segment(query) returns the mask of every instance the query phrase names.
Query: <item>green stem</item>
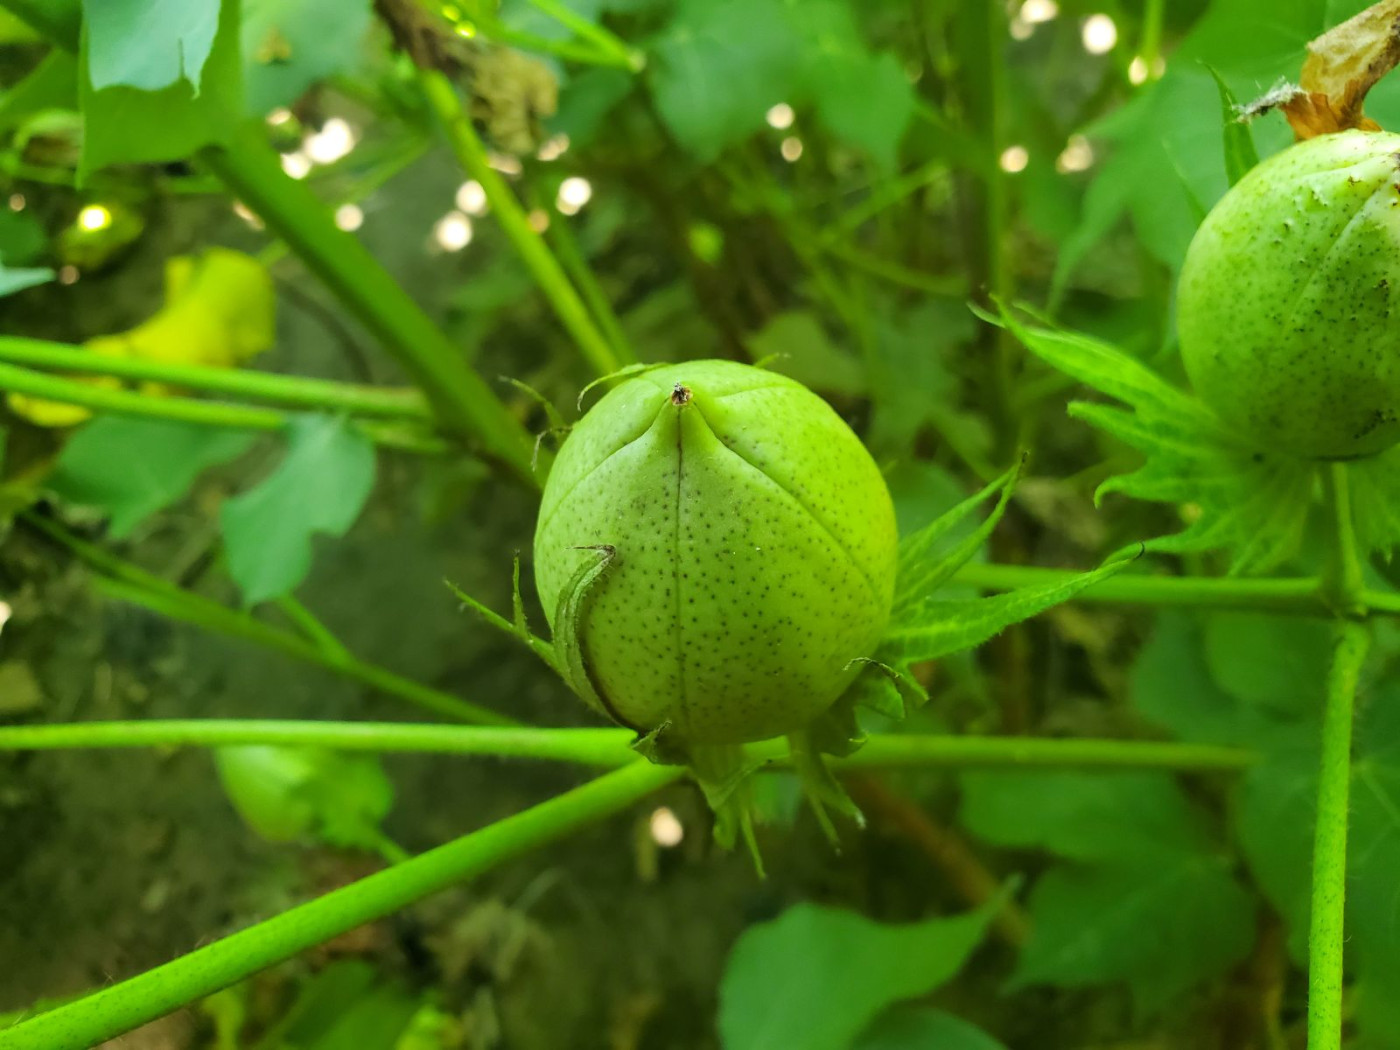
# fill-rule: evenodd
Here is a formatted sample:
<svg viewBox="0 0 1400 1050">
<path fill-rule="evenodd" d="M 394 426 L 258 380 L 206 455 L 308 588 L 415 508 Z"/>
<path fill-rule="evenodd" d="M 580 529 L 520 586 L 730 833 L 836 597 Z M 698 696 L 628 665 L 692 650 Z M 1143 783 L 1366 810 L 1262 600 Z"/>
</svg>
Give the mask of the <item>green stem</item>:
<svg viewBox="0 0 1400 1050">
<path fill-rule="evenodd" d="M 1140 42 L 1138 53 L 1146 66 L 1146 82 L 1149 83 L 1159 77 L 1156 70 L 1160 49 L 1165 12 L 1165 0 L 1145 0 Z"/>
<path fill-rule="evenodd" d="M 628 362 L 607 340 L 595 324 L 579 294 L 542 238 L 531 227 L 524 209 L 509 186 L 490 165 L 487 152 L 464 111 L 454 86 L 442 73 L 432 69 L 419 69 L 419 79 L 425 96 L 446 132 L 449 142 L 465 173 L 480 184 L 501 227 L 550 303 L 558 318 L 594 369 L 600 374 L 611 374 Z"/>
<path fill-rule="evenodd" d="M 81 347 L 21 337 L 0 337 L 0 362 L 73 373 L 113 376 L 122 378 L 165 383 L 183 388 L 225 394 L 289 407 L 341 411 L 378 418 L 410 420 L 430 424 L 434 420 L 419 390 L 375 387 L 233 368 L 224 368 L 99 354 Z"/>
<path fill-rule="evenodd" d="M 239 745 L 308 746 L 349 751 L 441 753 L 561 761 L 601 767 L 623 766 L 637 758 L 630 745 L 636 734 L 624 729 L 557 729 L 315 721 L 194 719 L 102 722 L 0 728 L 0 751 L 193 746 L 216 747 Z M 1254 752 L 1234 747 L 1104 739 L 900 734 L 872 736 L 858 752 L 832 763 L 839 769 L 885 768 L 1150 769 L 1229 772 L 1244 769 L 1258 760 Z M 788 761 L 787 744 L 777 739 L 749 747 L 750 757 L 782 765 Z"/>
<path fill-rule="evenodd" d="M 592 269 L 580 250 L 566 219 L 561 217 L 550 223 L 547 233 L 547 239 L 568 276 L 575 282 L 596 321 L 612 344 L 619 360 L 632 362 L 638 359 L 623 330 L 611 303 Z"/>
<path fill-rule="evenodd" d="M 255 745 L 315 747 L 341 751 L 400 752 L 470 755 L 561 761 L 603 768 L 617 768 L 638 758 L 629 745 L 635 734 L 623 729 L 545 729 L 529 727 L 492 727 L 376 722 L 349 722 L 254 719 L 181 719 L 100 722 L 31 726 L 0 726 L 0 751 L 52 750 L 81 748 L 214 747 Z"/>
<path fill-rule="evenodd" d="M 1313 858 L 1309 951 L 1308 1050 L 1341 1050 L 1342 1035 L 1343 955 L 1348 823 L 1353 713 L 1358 677 L 1370 644 L 1370 632 L 1364 623 L 1344 622 L 1340 627 L 1325 699 Z"/>
<path fill-rule="evenodd" d="M 1152 576 L 1121 573 L 1100 581 L 1076 596 L 1076 600 L 1094 603 L 1115 603 L 1226 609 L 1315 616 L 1331 616 L 1331 609 L 1318 595 L 1317 578 L 1277 579 L 1229 577 Z M 991 591 L 1004 591 L 1068 580 L 1077 574 L 1070 571 L 1024 566 L 968 562 L 953 578 L 953 582 Z"/>
<path fill-rule="evenodd" d="M 341 657 L 349 657 L 349 651 L 326 625 L 300 601 L 292 595 L 288 594 L 276 599 L 275 603 L 285 616 L 301 635 L 329 654 Z"/>
<path fill-rule="evenodd" d="M 589 783 L 283 913 L 139 975 L 0 1031 L 0 1050 L 81 1050 L 112 1038 L 364 924 L 379 919 L 428 896 L 626 808 L 681 775 L 681 770 L 636 761 Z"/>
<path fill-rule="evenodd" d="M 102 574 L 94 581 L 96 589 L 110 598 L 126 601 L 165 616 L 219 633 L 247 640 L 326 669 L 446 717 L 488 725 L 513 725 L 513 719 L 404 677 L 343 652 L 328 651 L 294 633 L 277 628 L 241 610 L 233 609 L 185 590 L 81 540 L 53 522 L 28 512 L 21 514 L 21 519 L 64 547 Z"/>
<path fill-rule="evenodd" d="M 270 431 L 285 430 L 293 418 L 282 410 L 173 396 L 157 396 L 87 383 L 0 362 L 0 390 L 83 407 L 93 411 L 138 418 L 157 419 L 211 426 Z M 441 440 L 394 428 L 357 424 L 366 436 L 385 447 L 431 455 L 441 454 L 448 448 Z"/>
<path fill-rule="evenodd" d="M 852 234 L 867 221 L 909 196 L 948 174 L 949 167 L 946 160 L 939 158 L 896 178 L 875 183 L 865 199 L 842 213 L 824 231 L 821 238 L 823 245 Z"/>
<path fill-rule="evenodd" d="M 594 46 L 567 41 L 555 40 L 509 28 L 496 21 L 489 22 L 477 21 L 479 35 L 520 49 L 550 54 L 579 63 L 636 71 L 632 57 L 602 50 Z"/>
<path fill-rule="evenodd" d="M 204 150 L 199 157 L 277 235 L 288 243 L 301 260 L 364 325 L 390 350 L 427 394 L 446 429 L 475 439 L 485 453 L 510 467 L 517 476 L 533 486 L 540 485 L 531 468 L 533 438 L 490 387 L 466 363 L 462 350 L 453 344 L 353 235 L 337 228 L 329 210 L 308 186 L 284 174 L 276 155 L 255 127 L 245 125 L 235 130 L 227 148 Z"/>
<path fill-rule="evenodd" d="M 578 38 L 588 41 L 604 52 L 616 56 L 630 69 L 636 73 L 645 67 L 645 59 L 642 53 L 633 49 L 605 28 L 584 18 L 559 0 L 529 0 L 530 4 L 573 31 Z"/>
</svg>

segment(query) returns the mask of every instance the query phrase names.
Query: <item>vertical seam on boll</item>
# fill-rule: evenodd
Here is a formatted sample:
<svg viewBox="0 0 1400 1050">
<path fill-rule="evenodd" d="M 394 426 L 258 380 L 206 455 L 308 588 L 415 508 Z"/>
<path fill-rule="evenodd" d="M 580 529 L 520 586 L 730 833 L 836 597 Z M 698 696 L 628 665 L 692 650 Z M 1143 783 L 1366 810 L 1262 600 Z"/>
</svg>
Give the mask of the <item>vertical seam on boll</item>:
<svg viewBox="0 0 1400 1050">
<path fill-rule="evenodd" d="M 681 418 L 682 407 L 670 405 L 669 400 L 664 410 L 676 412 L 676 443 L 675 534 L 672 565 L 675 615 L 677 684 L 678 694 L 677 700 L 683 729 L 689 726 L 685 679 L 685 653 L 680 565 L 681 561 L 684 460 L 684 424 Z"/>
</svg>

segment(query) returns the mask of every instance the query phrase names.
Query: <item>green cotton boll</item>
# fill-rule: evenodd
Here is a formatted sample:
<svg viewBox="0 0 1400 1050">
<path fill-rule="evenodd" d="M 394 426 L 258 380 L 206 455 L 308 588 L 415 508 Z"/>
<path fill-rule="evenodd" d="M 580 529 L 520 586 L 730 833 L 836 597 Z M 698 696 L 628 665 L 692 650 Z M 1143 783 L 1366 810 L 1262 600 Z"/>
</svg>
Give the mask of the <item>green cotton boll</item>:
<svg viewBox="0 0 1400 1050">
<path fill-rule="evenodd" d="M 1270 452 L 1276 450 L 1311 459 L 1343 459 L 1374 455 L 1400 441 L 1400 314 L 1393 315 L 1400 290 L 1400 135 L 1352 130 L 1297 143 L 1249 171 L 1211 211 L 1192 241 L 1181 273 L 1177 311 L 1180 342 L 1185 367 L 1197 393 L 1227 422 Z"/>
<path fill-rule="evenodd" d="M 892 502 L 878 468 L 854 433 L 823 400 L 793 380 L 752 366 L 713 360 L 647 369 L 621 382 L 589 411 L 565 441 L 545 487 L 534 544 L 536 584 L 558 645 L 571 587 L 600 553 L 595 548 L 606 544 L 616 551 L 579 606 L 577 633 L 591 691 L 602 713 L 644 734 L 664 727 L 668 738 L 681 744 L 734 744 L 797 732 L 826 710 L 860 670 L 852 662 L 872 655 L 890 616 L 898 541 Z"/>
</svg>

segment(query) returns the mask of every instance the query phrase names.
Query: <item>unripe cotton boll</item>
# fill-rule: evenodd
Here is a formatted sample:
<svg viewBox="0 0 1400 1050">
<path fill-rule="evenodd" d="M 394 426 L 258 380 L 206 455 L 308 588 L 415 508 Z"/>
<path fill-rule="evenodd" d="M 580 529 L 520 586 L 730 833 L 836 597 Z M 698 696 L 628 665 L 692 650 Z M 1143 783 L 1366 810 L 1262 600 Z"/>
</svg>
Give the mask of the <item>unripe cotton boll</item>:
<svg viewBox="0 0 1400 1050">
<path fill-rule="evenodd" d="M 663 726 L 669 739 L 682 744 L 730 744 L 798 731 L 827 709 L 874 651 L 889 618 L 897 556 L 893 506 L 879 470 L 856 436 L 824 401 L 793 380 L 755 367 L 722 361 L 701 361 L 646 370 L 620 382 L 586 414 L 563 444 L 545 487 L 534 544 L 536 586 L 558 642 L 570 590 L 587 566 L 611 558 L 577 605 L 577 636 L 596 704 L 612 719 L 646 734 Z"/>
<path fill-rule="evenodd" d="M 1305 458 L 1340 459 L 1373 455 L 1400 441 L 1400 314 L 1394 313 L 1400 288 L 1400 135 L 1352 130 L 1315 137 L 1284 150 L 1249 171 L 1210 212 L 1190 245 L 1180 279 L 1177 313 L 1182 358 L 1195 391 L 1226 421 L 1267 451 L 1280 451 Z"/>
</svg>

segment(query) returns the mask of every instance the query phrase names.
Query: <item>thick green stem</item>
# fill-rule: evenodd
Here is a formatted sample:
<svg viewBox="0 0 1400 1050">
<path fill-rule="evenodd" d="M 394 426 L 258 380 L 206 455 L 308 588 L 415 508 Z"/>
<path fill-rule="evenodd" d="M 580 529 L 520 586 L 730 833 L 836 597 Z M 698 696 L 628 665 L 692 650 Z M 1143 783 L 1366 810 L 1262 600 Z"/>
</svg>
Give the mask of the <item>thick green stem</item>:
<svg viewBox="0 0 1400 1050">
<path fill-rule="evenodd" d="M 479 875 L 504 861 L 527 853 L 578 828 L 622 810 L 681 775 L 681 770 L 636 761 L 585 785 L 356 882 L 139 975 L 0 1031 L 0 1050 L 82 1050 L 112 1038 L 364 924 L 383 917 L 465 879 Z"/>
<path fill-rule="evenodd" d="M 497 221 L 549 301 L 560 321 L 598 374 L 610 374 L 631 361 L 621 356 L 623 348 L 614 348 L 597 327 L 583 301 L 543 239 L 531 227 L 524 209 L 509 186 L 490 165 L 487 152 L 463 108 L 454 86 L 441 72 L 420 68 L 419 75 L 424 94 L 445 130 L 449 141 L 465 173 L 481 185 Z"/>
<path fill-rule="evenodd" d="M 108 597 L 137 605 L 164 616 L 229 636 L 241 638 L 316 665 L 446 717 L 488 725 L 513 725 L 514 720 L 354 657 L 348 653 L 325 649 L 312 641 L 258 619 L 246 611 L 233 609 L 185 590 L 85 542 L 54 523 L 28 512 L 20 518 L 75 554 L 101 574 L 94 582 L 97 590 Z"/>
<path fill-rule="evenodd" d="M 193 746 L 215 747 L 250 744 L 321 747 L 336 750 L 457 754 L 564 761 L 602 767 L 622 766 L 637 758 L 630 745 L 636 734 L 624 729 L 559 729 L 314 721 L 189 719 L 83 723 L 0 728 L 0 751 Z M 1033 768 L 1093 770 L 1152 769 L 1231 772 L 1246 768 L 1258 759 L 1252 751 L 1231 747 L 1106 739 L 917 735 L 875 735 L 855 754 L 832 763 L 839 768 Z M 777 740 L 749 746 L 750 757 L 782 764 L 787 760 L 787 744 Z"/>
<path fill-rule="evenodd" d="M 113 376 L 122 378 L 163 383 L 182 388 L 224 394 L 296 408 L 342 411 L 369 417 L 417 421 L 430 425 L 434 419 L 418 389 L 391 389 L 233 368 L 225 368 L 98 354 L 80 347 L 21 337 L 0 337 L 0 362 L 73 373 Z"/>
<path fill-rule="evenodd" d="M 1358 678 L 1371 640 L 1366 624 L 1345 621 L 1340 628 L 1325 700 L 1313 859 L 1309 949 L 1308 1050 L 1341 1050 L 1342 1035 L 1343 956 L 1348 824 L 1353 713 Z"/>
</svg>

